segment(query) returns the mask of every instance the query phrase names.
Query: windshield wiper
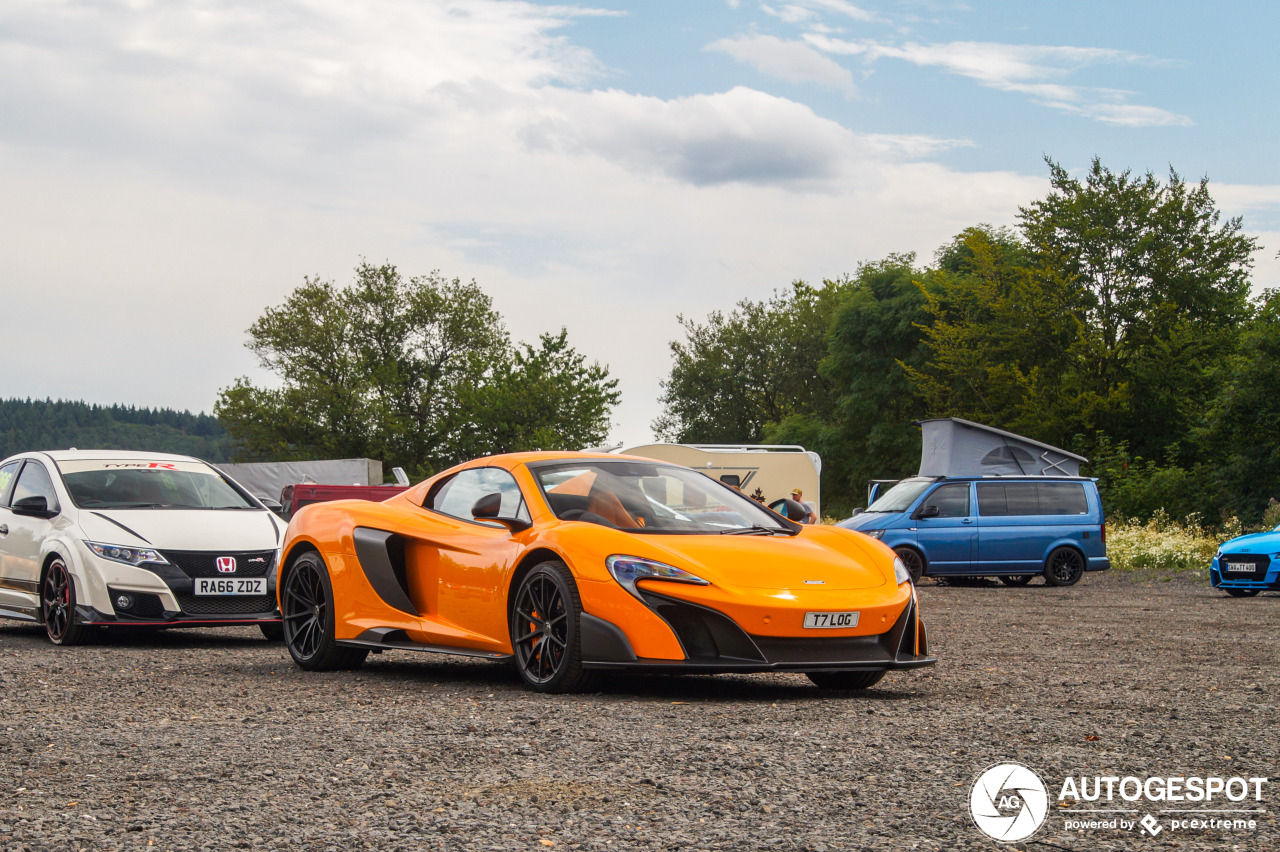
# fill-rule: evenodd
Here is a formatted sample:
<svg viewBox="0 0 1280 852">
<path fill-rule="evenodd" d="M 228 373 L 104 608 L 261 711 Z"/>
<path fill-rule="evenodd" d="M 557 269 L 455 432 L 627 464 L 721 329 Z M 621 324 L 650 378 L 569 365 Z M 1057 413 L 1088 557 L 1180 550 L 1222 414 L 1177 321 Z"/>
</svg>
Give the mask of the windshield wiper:
<svg viewBox="0 0 1280 852">
<path fill-rule="evenodd" d="M 782 534 L 793 535 L 796 533 L 791 530 L 783 528 L 773 528 L 757 525 L 744 528 L 727 530 L 723 530 L 718 534 L 723 535 L 771 535 Z"/>
</svg>

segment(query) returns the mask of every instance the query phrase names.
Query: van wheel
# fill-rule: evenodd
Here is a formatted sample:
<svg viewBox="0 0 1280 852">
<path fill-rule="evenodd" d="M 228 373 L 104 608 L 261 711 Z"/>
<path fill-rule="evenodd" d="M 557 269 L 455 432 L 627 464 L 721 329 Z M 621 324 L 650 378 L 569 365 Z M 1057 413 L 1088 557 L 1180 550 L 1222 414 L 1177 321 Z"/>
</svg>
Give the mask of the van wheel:
<svg viewBox="0 0 1280 852">
<path fill-rule="evenodd" d="M 1026 575 L 1003 575 L 999 577 L 1000 581 L 1007 586 L 1015 587 L 1019 587 L 1028 585 L 1035 575 L 1028 574 Z"/>
<path fill-rule="evenodd" d="M 1074 585 L 1083 575 L 1085 566 L 1083 556 L 1073 548 L 1067 547 L 1061 547 L 1051 553 L 1046 561 L 1046 566 L 1043 573 L 1047 584 L 1062 587 Z"/>
<path fill-rule="evenodd" d="M 924 560 L 920 552 L 911 547 L 901 546 L 894 549 L 895 554 L 902 560 L 910 576 L 913 583 L 917 582 L 925 573 L 925 567 Z"/>
</svg>

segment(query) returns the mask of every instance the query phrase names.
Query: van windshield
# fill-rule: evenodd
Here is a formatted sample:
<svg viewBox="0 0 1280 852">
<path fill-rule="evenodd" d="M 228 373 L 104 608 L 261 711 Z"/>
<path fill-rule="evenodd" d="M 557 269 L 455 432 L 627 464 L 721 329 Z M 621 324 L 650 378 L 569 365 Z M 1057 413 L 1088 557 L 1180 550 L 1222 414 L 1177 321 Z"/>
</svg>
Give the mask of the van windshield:
<svg viewBox="0 0 1280 852">
<path fill-rule="evenodd" d="M 928 478 L 909 478 L 898 483 L 870 505 L 865 511 L 869 513 L 896 513 L 906 511 L 927 488 L 936 481 Z"/>
</svg>

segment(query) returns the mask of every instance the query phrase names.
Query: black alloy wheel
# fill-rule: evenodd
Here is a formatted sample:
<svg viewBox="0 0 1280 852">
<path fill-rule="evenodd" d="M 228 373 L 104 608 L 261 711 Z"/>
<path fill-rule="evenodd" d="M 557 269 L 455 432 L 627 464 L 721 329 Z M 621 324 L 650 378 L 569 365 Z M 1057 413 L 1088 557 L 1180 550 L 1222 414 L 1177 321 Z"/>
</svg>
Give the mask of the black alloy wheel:
<svg viewBox="0 0 1280 852">
<path fill-rule="evenodd" d="M 876 671 L 846 671 L 824 672 L 810 672 L 806 675 L 815 685 L 822 689 L 852 691 L 866 689 L 878 683 L 886 675 L 886 669 Z"/>
<path fill-rule="evenodd" d="M 1046 565 L 1043 573 L 1047 584 L 1062 587 L 1074 585 L 1082 577 L 1085 567 L 1084 559 L 1080 552 L 1070 547 L 1060 547 L 1052 552 L 1046 561 Z"/>
<path fill-rule="evenodd" d="M 1261 591 L 1260 589 L 1238 588 L 1224 588 L 1223 590 L 1229 595 L 1237 598 L 1257 596 Z"/>
<path fill-rule="evenodd" d="M 81 644 L 86 641 L 90 633 L 90 628 L 76 623 L 74 617 L 76 602 L 74 583 L 64 561 L 59 557 L 55 557 L 48 566 L 41 587 L 41 614 L 49 640 L 55 645 L 68 646 Z"/>
<path fill-rule="evenodd" d="M 581 600 L 571 572 L 562 562 L 550 561 L 538 565 L 522 579 L 514 597 L 510 613 L 510 632 L 517 669 L 526 685 L 534 691 L 548 693 L 570 693 L 584 690 L 594 679 L 593 673 L 583 669 L 580 634 Z"/>
<path fill-rule="evenodd" d="M 298 557 L 289 568 L 284 580 L 281 602 L 285 643 L 291 656 L 299 667 L 312 671 L 325 671 L 358 668 L 368 655 L 368 649 L 346 648 L 336 644 L 332 588 L 326 567 L 317 552 L 307 552 Z"/>
<path fill-rule="evenodd" d="M 1035 575 L 1029 574 L 1024 575 L 1003 575 L 999 577 L 1001 582 L 1008 586 L 1015 587 L 1020 587 L 1028 585 Z"/>
<path fill-rule="evenodd" d="M 902 560 L 914 584 L 925 574 L 924 559 L 920 552 L 911 547 L 901 546 L 894 549 L 895 554 Z"/>
</svg>

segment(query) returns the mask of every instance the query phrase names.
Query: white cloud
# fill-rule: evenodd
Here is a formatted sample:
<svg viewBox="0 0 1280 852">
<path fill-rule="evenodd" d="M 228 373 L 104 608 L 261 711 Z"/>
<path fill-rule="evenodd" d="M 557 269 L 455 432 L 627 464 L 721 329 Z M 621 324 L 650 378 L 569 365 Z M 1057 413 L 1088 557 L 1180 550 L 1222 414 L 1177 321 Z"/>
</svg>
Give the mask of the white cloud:
<svg viewBox="0 0 1280 852">
<path fill-rule="evenodd" d="M 1057 81 L 1086 66 L 1103 63 L 1150 64 L 1150 57 L 1119 50 L 1065 46 L 1014 45 L 984 42 L 955 42 L 936 44 L 907 43 L 894 45 L 867 40 L 849 41 L 809 32 L 804 39 L 816 48 L 831 54 L 862 57 L 868 64 L 884 58 L 898 59 L 920 66 L 938 67 L 948 72 L 973 79 L 990 88 L 1026 95 L 1038 104 L 1065 112 L 1081 115 L 1108 124 L 1136 127 L 1157 126 L 1186 126 L 1193 123 L 1190 117 L 1156 107 L 1129 103 L 1130 91 L 1072 85 Z"/>
<path fill-rule="evenodd" d="M 9 0 L 0 9 L 0 227 L 7 239 L 0 270 L 12 316 L 51 317 L 49 323 L 11 323 L 6 340 L 12 351 L 39 353 L 33 367 L 12 374 L 4 393 L 209 409 L 219 388 L 256 367 L 243 345 L 243 329 L 312 273 L 344 283 L 360 257 L 396 262 L 405 273 L 441 272 L 479 280 L 520 339 L 566 324 L 575 345 L 612 368 L 625 394 L 614 437 L 634 444 L 647 439 L 679 312 L 697 316 L 802 278 L 834 277 L 890 252 L 916 250 L 924 256 L 974 222 L 1010 223 L 1018 207 L 1044 192 L 1045 180 L 1004 172 L 963 174 L 917 159 L 966 142 L 919 135 L 865 135 L 817 114 L 802 104 L 746 88 L 668 99 L 592 87 L 601 66 L 568 38 L 564 24 L 585 10 L 496 0 L 396 0 L 356 5 L 336 0 L 81 3 Z"/>
<path fill-rule="evenodd" d="M 740 61 L 748 64 L 765 74 L 792 83 L 816 83 L 852 95 L 856 90 L 851 72 L 838 63 L 802 42 L 782 40 L 769 35 L 740 35 L 734 38 L 717 40 L 706 46 L 706 50 L 725 53 Z"/>
</svg>

